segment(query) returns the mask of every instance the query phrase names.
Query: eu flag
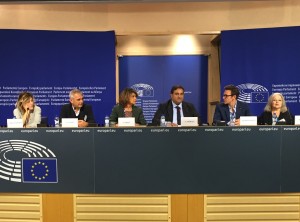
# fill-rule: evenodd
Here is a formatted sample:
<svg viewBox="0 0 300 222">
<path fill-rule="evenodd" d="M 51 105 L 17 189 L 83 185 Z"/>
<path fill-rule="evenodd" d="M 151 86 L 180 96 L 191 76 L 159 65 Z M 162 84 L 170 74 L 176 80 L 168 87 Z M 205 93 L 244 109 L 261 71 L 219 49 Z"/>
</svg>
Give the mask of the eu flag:
<svg viewBox="0 0 300 222">
<path fill-rule="evenodd" d="M 57 166 L 57 159 L 55 158 L 23 158 L 22 161 L 22 166 L 23 182 L 28 183 L 57 183 L 58 181 Z"/>
<path fill-rule="evenodd" d="M 251 95 L 251 103 L 264 103 L 268 102 L 269 92 L 267 91 L 263 91 L 259 92 L 252 92 Z"/>
</svg>

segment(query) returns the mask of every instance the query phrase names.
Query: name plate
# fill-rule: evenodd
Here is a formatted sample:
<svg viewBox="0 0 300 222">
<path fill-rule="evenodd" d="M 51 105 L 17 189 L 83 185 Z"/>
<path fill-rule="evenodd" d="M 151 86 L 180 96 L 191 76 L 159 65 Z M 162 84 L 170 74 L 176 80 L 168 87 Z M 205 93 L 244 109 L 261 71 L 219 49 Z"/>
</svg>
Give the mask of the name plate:
<svg viewBox="0 0 300 222">
<path fill-rule="evenodd" d="M 60 119 L 62 120 L 62 127 L 70 127 L 74 128 L 78 127 L 78 119 L 76 118 L 64 118 Z"/>
<path fill-rule="evenodd" d="M 198 126 L 198 117 L 181 117 L 181 126 Z"/>
<path fill-rule="evenodd" d="M 7 127 L 10 128 L 23 128 L 23 120 L 21 119 L 7 119 Z"/>
<path fill-rule="evenodd" d="M 118 120 L 118 126 L 125 127 L 134 127 L 135 125 L 135 118 L 133 117 L 119 117 Z"/>
<path fill-rule="evenodd" d="M 240 119 L 240 126 L 257 126 L 257 116 L 241 116 Z"/>
<path fill-rule="evenodd" d="M 300 125 L 300 115 L 295 115 L 295 125 Z"/>
</svg>

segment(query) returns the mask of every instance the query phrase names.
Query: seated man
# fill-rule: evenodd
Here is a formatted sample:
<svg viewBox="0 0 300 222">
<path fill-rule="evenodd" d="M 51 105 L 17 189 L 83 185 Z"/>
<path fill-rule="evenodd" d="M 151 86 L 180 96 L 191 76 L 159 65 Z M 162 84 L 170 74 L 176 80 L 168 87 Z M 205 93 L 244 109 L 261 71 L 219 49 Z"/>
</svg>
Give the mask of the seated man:
<svg viewBox="0 0 300 222">
<path fill-rule="evenodd" d="M 160 120 L 162 115 L 166 116 L 165 117 L 165 121 L 170 121 L 172 126 L 176 126 L 181 125 L 180 120 L 181 122 L 181 117 L 198 117 L 198 122 L 200 126 L 201 124 L 201 119 L 194 106 L 190 103 L 183 101 L 184 99 L 184 89 L 181 85 L 177 85 L 172 87 L 170 95 L 171 99 L 166 102 L 167 103 L 160 104 L 152 120 L 152 124 L 157 126 L 160 125 Z"/>
<path fill-rule="evenodd" d="M 93 113 L 92 108 L 90 105 L 84 104 L 84 99 L 83 94 L 80 90 L 76 89 L 74 89 L 70 91 L 69 95 L 69 99 L 70 103 L 62 106 L 62 108 L 60 114 L 60 121 L 62 117 L 63 118 L 78 118 L 78 127 L 86 127 L 90 124 L 88 123 L 93 123 L 95 122 Z"/>
<path fill-rule="evenodd" d="M 239 101 L 237 100 L 239 95 L 239 91 L 237 87 L 233 85 L 228 85 L 224 87 L 223 100 L 225 101 L 222 103 L 217 104 L 214 115 L 213 120 L 213 124 L 217 124 L 222 121 L 226 123 L 226 125 L 230 125 L 231 124 L 236 126 L 240 125 L 240 116 L 251 116 L 251 113 L 249 108 L 247 104 Z"/>
</svg>

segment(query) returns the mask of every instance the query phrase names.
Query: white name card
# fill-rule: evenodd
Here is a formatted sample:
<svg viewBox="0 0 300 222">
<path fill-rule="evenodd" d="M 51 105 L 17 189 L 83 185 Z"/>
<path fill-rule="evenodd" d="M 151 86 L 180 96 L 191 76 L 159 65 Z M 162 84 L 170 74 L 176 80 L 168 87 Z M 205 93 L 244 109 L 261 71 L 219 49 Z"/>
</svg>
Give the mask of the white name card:
<svg viewBox="0 0 300 222">
<path fill-rule="evenodd" d="M 240 116 L 240 126 L 256 126 L 257 124 L 257 116 Z"/>
<path fill-rule="evenodd" d="M 295 125 L 300 125 L 300 115 L 295 115 Z"/>
<path fill-rule="evenodd" d="M 7 127 L 10 128 L 23 128 L 23 120 L 21 119 L 7 119 Z"/>
<path fill-rule="evenodd" d="M 181 117 L 181 126 L 198 126 L 198 117 Z"/>
<path fill-rule="evenodd" d="M 71 127 L 75 128 L 78 127 L 78 119 L 76 118 L 63 118 L 61 119 L 62 123 L 62 127 Z"/>
<path fill-rule="evenodd" d="M 118 120 L 118 126 L 125 127 L 134 127 L 135 125 L 135 118 L 133 117 L 119 117 Z"/>
</svg>

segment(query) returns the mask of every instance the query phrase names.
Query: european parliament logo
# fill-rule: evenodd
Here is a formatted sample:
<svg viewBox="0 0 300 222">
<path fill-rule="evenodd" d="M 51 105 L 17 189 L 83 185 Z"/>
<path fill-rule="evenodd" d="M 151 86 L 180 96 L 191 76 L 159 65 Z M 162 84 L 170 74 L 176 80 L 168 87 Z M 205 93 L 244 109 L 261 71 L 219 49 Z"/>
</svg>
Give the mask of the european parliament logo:
<svg viewBox="0 0 300 222">
<path fill-rule="evenodd" d="M 0 179 L 1 179 L 13 182 L 26 183 L 58 183 L 58 174 L 57 159 L 54 153 L 48 148 L 40 144 L 31 141 L 21 140 L 6 140 L 4 141 L 0 141 Z"/>
<path fill-rule="evenodd" d="M 140 84 L 135 84 L 130 87 L 133 88 L 137 93 L 139 97 L 154 97 L 154 89 L 151 85 L 142 83 L 138 83 Z"/>
<path fill-rule="evenodd" d="M 269 93 L 266 87 L 256 84 L 248 83 L 243 84 L 237 85 L 238 90 L 239 88 L 240 94 L 238 100 L 242 102 L 249 103 L 265 103 L 268 101 Z"/>
<path fill-rule="evenodd" d="M 57 159 L 53 158 L 23 158 L 22 161 L 23 183 L 56 183 L 58 182 L 57 173 Z"/>
</svg>

